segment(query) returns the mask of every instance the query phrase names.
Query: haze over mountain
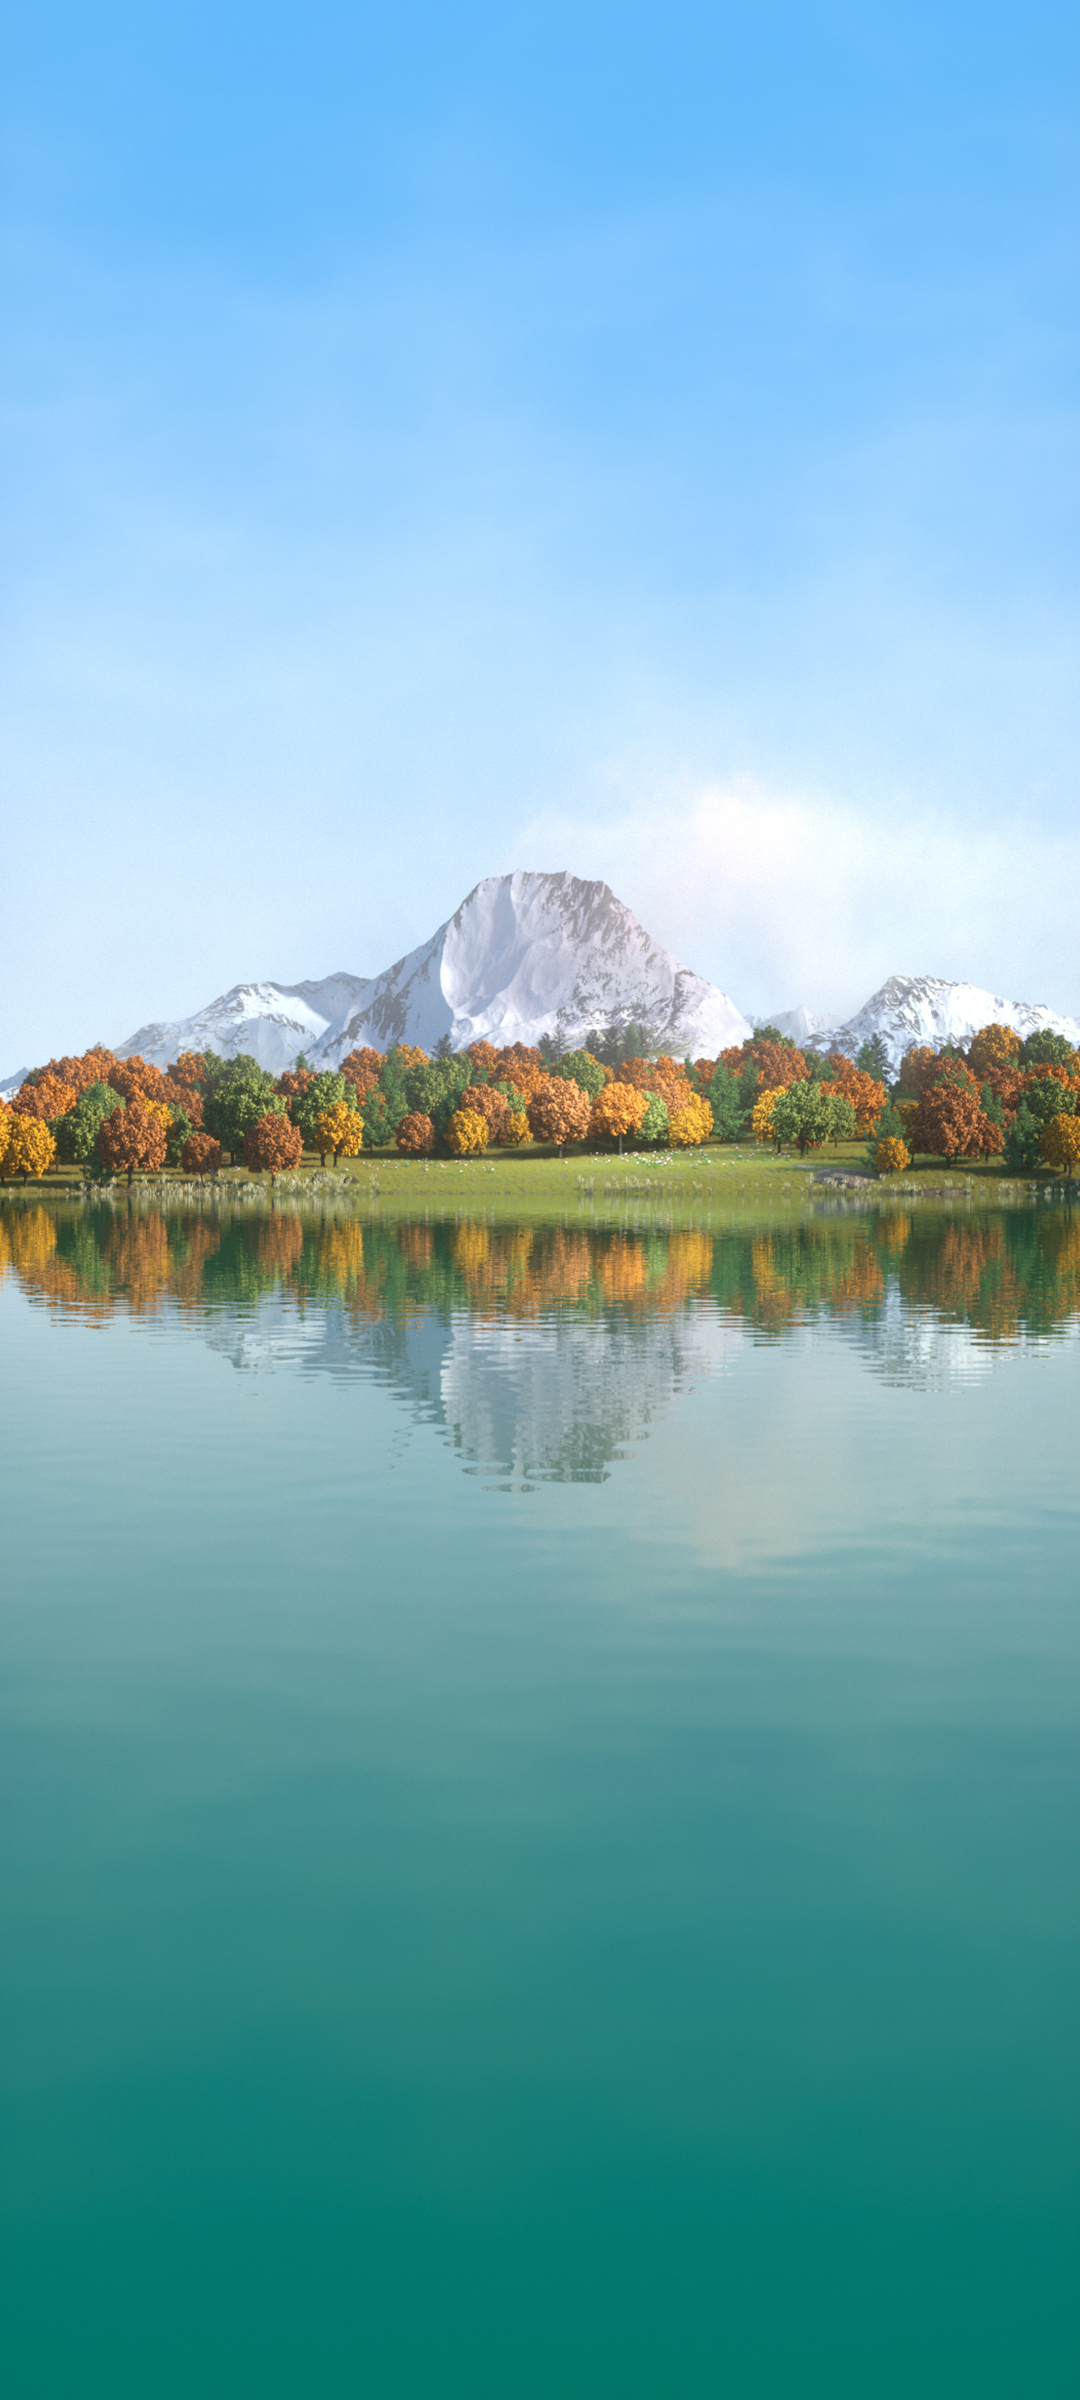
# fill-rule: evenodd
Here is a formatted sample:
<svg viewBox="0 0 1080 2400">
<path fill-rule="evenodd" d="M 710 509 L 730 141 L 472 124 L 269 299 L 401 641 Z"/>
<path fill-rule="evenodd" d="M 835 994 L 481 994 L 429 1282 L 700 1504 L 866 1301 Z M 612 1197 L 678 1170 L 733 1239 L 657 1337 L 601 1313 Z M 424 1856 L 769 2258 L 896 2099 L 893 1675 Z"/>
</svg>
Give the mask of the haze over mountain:
<svg viewBox="0 0 1080 2400">
<path fill-rule="evenodd" d="M 517 873 L 481 881 L 431 939 L 372 979 L 343 974 L 287 986 L 269 982 L 239 985 L 180 1023 L 143 1025 L 120 1048 L 120 1055 L 140 1054 L 163 1066 L 184 1050 L 210 1047 L 229 1056 L 244 1050 L 278 1073 L 302 1050 L 314 1064 L 335 1065 L 354 1047 L 386 1048 L 407 1041 L 430 1051 L 445 1036 L 456 1050 L 478 1040 L 534 1046 L 545 1036 L 571 1047 L 613 1024 L 639 1027 L 661 1050 L 710 1055 L 748 1035 L 751 1026 L 730 999 L 653 940 L 606 883 L 559 873 Z"/>
</svg>

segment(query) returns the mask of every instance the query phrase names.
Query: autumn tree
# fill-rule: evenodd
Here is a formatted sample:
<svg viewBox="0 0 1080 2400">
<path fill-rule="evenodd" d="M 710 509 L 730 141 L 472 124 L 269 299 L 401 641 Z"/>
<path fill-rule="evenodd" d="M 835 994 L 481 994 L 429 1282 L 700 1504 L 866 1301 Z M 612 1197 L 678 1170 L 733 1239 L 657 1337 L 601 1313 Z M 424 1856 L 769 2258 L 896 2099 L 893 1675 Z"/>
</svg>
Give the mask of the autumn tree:
<svg viewBox="0 0 1080 2400">
<path fill-rule="evenodd" d="M 43 1123 L 50 1124 L 62 1118 L 76 1105 L 79 1095 L 79 1086 L 51 1071 L 43 1071 L 32 1081 L 27 1078 L 14 1097 L 13 1104 L 17 1111 L 36 1118 Z"/>
<path fill-rule="evenodd" d="M 713 1117 L 709 1103 L 691 1092 L 683 1105 L 669 1111 L 668 1139 L 671 1147 L 701 1147 L 713 1129 Z"/>
<path fill-rule="evenodd" d="M 995 1022 L 982 1027 L 973 1037 L 968 1048 L 968 1064 L 979 1081 L 984 1080 L 992 1070 L 1015 1069 L 1020 1060 L 1022 1047 L 1020 1036 L 1009 1026 Z"/>
<path fill-rule="evenodd" d="M 460 1110 L 477 1112 L 486 1119 L 488 1144 L 504 1146 L 509 1138 L 510 1109 L 504 1095 L 492 1084 L 479 1085 L 471 1084 L 462 1092 L 458 1105 Z"/>
<path fill-rule="evenodd" d="M 247 1131 L 244 1138 L 244 1162 L 254 1172 L 268 1172 L 272 1186 L 279 1172 L 295 1168 L 300 1164 L 303 1148 L 303 1138 L 299 1128 L 283 1113 L 267 1110 Z"/>
<path fill-rule="evenodd" d="M 934 1079 L 925 1083 L 907 1135 L 912 1151 L 947 1157 L 990 1156 L 1002 1151 L 1002 1131 L 984 1112 L 979 1084 L 966 1066 L 956 1058 L 938 1059 Z"/>
<path fill-rule="evenodd" d="M 428 1155 L 434 1150 L 436 1138 L 435 1128 L 430 1117 L 420 1112 L 411 1112 L 402 1119 L 397 1129 L 396 1138 L 397 1147 L 406 1155 Z"/>
<path fill-rule="evenodd" d="M 452 1114 L 447 1127 L 446 1138 L 451 1152 L 458 1156 L 480 1153 L 486 1148 L 488 1140 L 488 1128 L 486 1118 L 476 1110 L 459 1109 Z"/>
<path fill-rule="evenodd" d="M 874 1155 L 874 1163 L 879 1174 L 884 1175 L 902 1172 L 910 1165 L 910 1155 L 903 1140 L 894 1136 L 886 1136 L 878 1142 Z"/>
<path fill-rule="evenodd" d="M 780 1096 L 780 1087 L 762 1091 L 752 1110 L 750 1130 L 756 1143 L 763 1147 L 771 1145 L 777 1138 L 772 1121 L 775 1105 Z"/>
<path fill-rule="evenodd" d="M 293 1124 L 300 1130 L 304 1146 L 319 1151 L 324 1165 L 329 1144 L 324 1144 L 319 1135 L 320 1119 L 339 1106 L 355 1107 L 355 1091 L 340 1071 L 324 1070 L 310 1077 L 302 1092 L 293 1096 L 288 1103 L 288 1113 Z"/>
<path fill-rule="evenodd" d="M 192 1134 L 183 1146 L 179 1162 L 185 1173 L 200 1175 L 216 1175 L 220 1168 L 222 1152 L 220 1144 L 209 1134 L 199 1131 Z"/>
<path fill-rule="evenodd" d="M 621 1144 L 625 1137 L 639 1132 L 648 1111 L 648 1094 L 626 1082 L 616 1079 L 600 1088 L 592 1099 L 587 1128 L 588 1138 Z"/>
<path fill-rule="evenodd" d="M 925 1045 L 913 1045 L 905 1053 L 900 1066 L 899 1079 L 899 1090 L 903 1095 L 917 1099 L 921 1098 L 924 1085 L 936 1071 L 938 1064 L 938 1054 L 932 1047 Z"/>
<path fill-rule="evenodd" d="M 377 1085 L 383 1062 L 383 1054 L 370 1046 L 350 1051 L 340 1063 L 340 1071 L 355 1090 L 358 1105 L 362 1105 L 369 1092 Z"/>
<path fill-rule="evenodd" d="M 148 1107 L 142 1100 L 135 1098 L 123 1108 L 116 1108 L 102 1120 L 97 1137 L 97 1156 L 106 1174 L 125 1173 L 130 1187 L 135 1171 L 155 1173 L 165 1165 L 167 1134 L 159 1114 Z"/>
<path fill-rule="evenodd" d="M 3 1171 L 6 1176 L 21 1175 L 24 1186 L 31 1175 L 37 1178 L 45 1174 L 53 1163 L 56 1147 L 54 1138 L 47 1124 L 37 1116 L 12 1107 L 7 1113 L 5 1122 L 6 1138 L 3 1160 Z"/>
<path fill-rule="evenodd" d="M 574 1082 L 551 1076 L 544 1076 L 528 1103 L 528 1117 L 533 1136 L 538 1141 L 552 1144 L 561 1151 L 567 1142 L 582 1140 L 588 1134 L 591 1106 L 588 1095 Z"/>
<path fill-rule="evenodd" d="M 1043 1127 L 1040 1137 L 1040 1152 L 1046 1162 L 1061 1175 L 1073 1177 L 1080 1166 L 1080 1118 L 1075 1114 L 1060 1113 Z"/>
<path fill-rule="evenodd" d="M 361 1153 L 363 1137 L 363 1118 L 355 1107 L 351 1108 L 342 1100 L 318 1117 L 316 1129 L 317 1146 L 324 1158 L 327 1151 L 333 1150 L 335 1164 L 339 1164 L 342 1156 L 353 1157 Z"/>
<path fill-rule="evenodd" d="M 831 1071 L 824 1087 L 850 1100 L 855 1111 L 856 1133 L 861 1136 L 867 1134 L 879 1116 L 885 1103 L 885 1090 L 882 1082 L 873 1078 L 842 1054 L 832 1053 L 827 1061 Z"/>
</svg>

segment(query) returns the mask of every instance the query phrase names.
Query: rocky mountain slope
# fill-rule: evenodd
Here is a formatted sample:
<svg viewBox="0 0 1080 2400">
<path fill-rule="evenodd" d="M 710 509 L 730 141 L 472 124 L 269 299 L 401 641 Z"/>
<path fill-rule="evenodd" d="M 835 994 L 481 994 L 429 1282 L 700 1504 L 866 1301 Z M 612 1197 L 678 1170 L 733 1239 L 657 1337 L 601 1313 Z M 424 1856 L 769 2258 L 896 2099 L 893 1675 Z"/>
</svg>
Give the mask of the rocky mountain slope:
<svg viewBox="0 0 1080 2400">
<path fill-rule="evenodd" d="M 210 1047 L 229 1056 L 246 1050 L 277 1073 L 303 1050 L 312 1063 L 334 1065 L 354 1047 L 386 1048 L 401 1040 L 432 1050 L 444 1035 L 457 1050 L 476 1040 L 534 1045 L 545 1035 L 572 1046 L 614 1023 L 645 1028 L 654 1044 L 677 1055 L 714 1053 L 749 1034 L 750 1026 L 731 1000 L 657 944 L 606 884 L 559 873 L 520 873 L 483 880 L 427 942 L 370 980 L 344 974 L 291 986 L 266 983 L 239 985 L 183 1022 L 146 1024 L 119 1047 L 121 1056 L 138 1052 L 163 1066 L 185 1049 Z"/>
</svg>

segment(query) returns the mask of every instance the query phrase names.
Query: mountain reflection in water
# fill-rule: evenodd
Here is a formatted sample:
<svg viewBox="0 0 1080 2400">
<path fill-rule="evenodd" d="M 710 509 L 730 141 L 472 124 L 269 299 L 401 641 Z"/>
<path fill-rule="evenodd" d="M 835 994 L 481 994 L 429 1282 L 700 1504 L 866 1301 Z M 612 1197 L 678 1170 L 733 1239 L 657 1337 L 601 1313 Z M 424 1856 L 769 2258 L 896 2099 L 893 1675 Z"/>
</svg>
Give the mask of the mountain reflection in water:
<svg viewBox="0 0 1080 2400">
<path fill-rule="evenodd" d="M 441 1428 L 467 1462 L 510 1479 L 599 1480 L 688 1384 L 721 1371 L 734 1341 L 782 1341 L 823 1322 L 849 1329 L 869 1367 L 893 1382 L 923 1384 L 986 1373 L 1009 1349 L 1073 1332 L 1080 1319 L 1080 1213 L 1057 1208 L 960 1217 L 891 1211 L 766 1229 L 607 1229 L 595 1226 L 361 1222 L 349 1216 L 313 1218 L 286 1211 L 205 1213 L 110 1207 L 69 1213 L 16 1202 L 0 1209 L 0 1272 L 13 1275 L 31 1300 L 98 1322 L 116 1313 L 189 1315 L 200 1335 L 241 1369 L 374 1374 L 399 1391 L 419 1418 Z"/>
</svg>

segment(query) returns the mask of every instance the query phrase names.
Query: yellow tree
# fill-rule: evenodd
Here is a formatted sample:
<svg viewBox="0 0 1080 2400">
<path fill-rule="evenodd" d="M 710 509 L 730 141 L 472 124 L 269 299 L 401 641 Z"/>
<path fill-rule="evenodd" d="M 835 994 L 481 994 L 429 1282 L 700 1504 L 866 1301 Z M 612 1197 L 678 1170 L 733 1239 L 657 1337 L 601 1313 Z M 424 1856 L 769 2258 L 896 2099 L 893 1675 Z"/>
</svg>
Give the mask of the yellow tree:
<svg viewBox="0 0 1080 2400">
<path fill-rule="evenodd" d="M 905 1143 L 897 1137 L 892 1136 L 883 1138 L 874 1151 L 874 1163 L 879 1174 L 885 1174 L 903 1172 L 910 1164 L 910 1154 Z"/>
<path fill-rule="evenodd" d="M 1080 1163 L 1080 1116 L 1063 1113 L 1056 1116 L 1043 1128 L 1040 1138 L 1040 1150 L 1047 1163 L 1062 1175 L 1074 1176 Z"/>
<path fill-rule="evenodd" d="M 338 1102 L 317 1118 L 317 1146 L 324 1157 L 327 1151 L 333 1151 L 336 1165 L 342 1156 L 353 1157 L 361 1153 L 363 1137 L 363 1119 L 359 1110 L 351 1110 L 345 1102 Z"/>
<path fill-rule="evenodd" d="M 477 1111 L 469 1110 L 456 1110 L 451 1117 L 447 1130 L 447 1141 L 452 1152 L 458 1156 L 481 1152 L 486 1148 L 489 1136 L 486 1118 Z"/>
<path fill-rule="evenodd" d="M 782 1086 L 762 1092 L 753 1109 L 751 1119 L 751 1131 L 756 1142 L 762 1146 L 767 1146 L 776 1138 L 772 1126 L 772 1117 Z"/>
<path fill-rule="evenodd" d="M 972 1071 L 981 1081 L 993 1070 L 1015 1067 L 1019 1061 L 1022 1047 L 1021 1037 L 1011 1028 L 999 1023 L 992 1023 L 978 1030 L 969 1045 L 968 1062 Z"/>
<path fill-rule="evenodd" d="M 21 1175 L 24 1185 L 30 1176 L 39 1177 L 46 1173 L 55 1156 L 55 1140 L 48 1127 L 40 1118 L 13 1109 L 8 1115 L 3 1163 L 5 1175 Z"/>
<path fill-rule="evenodd" d="M 711 1104 L 692 1093 L 683 1106 L 670 1112 L 668 1137 L 671 1147 L 700 1147 L 714 1128 Z"/>
</svg>

